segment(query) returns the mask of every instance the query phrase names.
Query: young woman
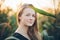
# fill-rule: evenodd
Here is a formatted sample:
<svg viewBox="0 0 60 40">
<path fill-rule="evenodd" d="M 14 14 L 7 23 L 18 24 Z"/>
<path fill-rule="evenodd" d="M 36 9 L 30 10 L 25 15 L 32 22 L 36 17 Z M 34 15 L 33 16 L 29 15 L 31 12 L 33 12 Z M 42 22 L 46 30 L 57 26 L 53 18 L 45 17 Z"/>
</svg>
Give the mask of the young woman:
<svg viewBox="0 0 60 40">
<path fill-rule="evenodd" d="M 26 4 L 22 5 L 17 17 L 18 21 L 17 19 L 18 24 L 18 28 L 17 29 L 13 35 L 13 36 L 7 38 L 6 40 L 14 40 L 12 39 L 19 40 L 42 40 L 41 36 L 38 31 L 37 24 L 37 17 L 36 12 L 29 6 L 33 6 L 30 4 Z"/>
</svg>

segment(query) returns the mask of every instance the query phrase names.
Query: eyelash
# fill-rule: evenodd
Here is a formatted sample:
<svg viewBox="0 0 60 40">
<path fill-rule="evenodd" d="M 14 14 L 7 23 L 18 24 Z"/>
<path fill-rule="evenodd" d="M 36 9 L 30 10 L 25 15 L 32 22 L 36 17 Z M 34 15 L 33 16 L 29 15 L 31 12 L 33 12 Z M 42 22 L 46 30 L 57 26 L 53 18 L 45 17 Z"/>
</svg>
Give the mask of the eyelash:
<svg viewBox="0 0 60 40">
<path fill-rule="evenodd" d="M 26 16 L 30 16 L 28 13 Z"/>
<path fill-rule="evenodd" d="M 26 16 L 30 16 L 28 13 Z M 35 17 L 35 15 L 32 15 L 32 17 Z"/>
<path fill-rule="evenodd" d="M 35 15 L 31 15 L 34 17 L 35 17 Z"/>
</svg>

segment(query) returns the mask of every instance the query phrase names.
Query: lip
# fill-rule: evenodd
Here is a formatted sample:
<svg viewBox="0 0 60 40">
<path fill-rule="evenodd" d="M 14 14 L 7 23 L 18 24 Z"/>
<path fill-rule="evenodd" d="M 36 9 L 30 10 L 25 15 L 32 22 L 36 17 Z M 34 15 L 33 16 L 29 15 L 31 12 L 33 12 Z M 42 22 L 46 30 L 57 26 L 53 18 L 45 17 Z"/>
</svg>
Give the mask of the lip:
<svg viewBox="0 0 60 40">
<path fill-rule="evenodd" d="M 28 23 L 32 23 L 34 22 L 30 22 Z"/>
<path fill-rule="evenodd" d="M 32 24 L 34 22 L 32 21 L 27 21 L 27 22 Z"/>
<path fill-rule="evenodd" d="M 33 22 L 28 22 L 31 23 Z"/>
</svg>

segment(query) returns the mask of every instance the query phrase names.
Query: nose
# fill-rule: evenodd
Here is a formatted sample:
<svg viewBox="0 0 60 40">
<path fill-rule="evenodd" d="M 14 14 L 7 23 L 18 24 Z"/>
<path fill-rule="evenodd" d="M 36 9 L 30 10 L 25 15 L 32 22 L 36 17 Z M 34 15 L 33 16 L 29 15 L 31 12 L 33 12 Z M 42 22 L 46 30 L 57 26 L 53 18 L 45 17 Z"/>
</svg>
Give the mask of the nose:
<svg viewBox="0 0 60 40">
<path fill-rule="evenodd" d="M 31 15 L 30 20 L 33 20 L 33 17 Z"/>
<path fill-rule="evenodd" d="M 31 17 L 29 20 L 32 21 Z"/>
</svg>

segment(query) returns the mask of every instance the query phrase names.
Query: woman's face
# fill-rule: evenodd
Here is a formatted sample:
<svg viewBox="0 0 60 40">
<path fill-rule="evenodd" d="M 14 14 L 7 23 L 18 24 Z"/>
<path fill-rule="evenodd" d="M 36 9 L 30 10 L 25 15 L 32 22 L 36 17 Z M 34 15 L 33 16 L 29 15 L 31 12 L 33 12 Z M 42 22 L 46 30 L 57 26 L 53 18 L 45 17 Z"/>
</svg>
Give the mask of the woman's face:
<svg viewBox="0 0 60 40">
<path fill-rule="evenodd" d="M 32 8 L 25 8 L 22 13 L 22 15 L 18 18 L 20 19 L 20 23 L 21 23 L 26 26 L 32 26 L 33 25 L 35 21 L 35 15 L 36 17 L 35 12 Z"/>
</svg>

